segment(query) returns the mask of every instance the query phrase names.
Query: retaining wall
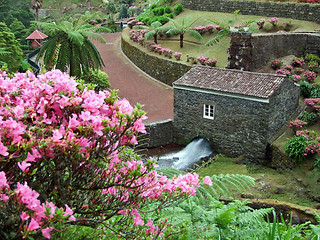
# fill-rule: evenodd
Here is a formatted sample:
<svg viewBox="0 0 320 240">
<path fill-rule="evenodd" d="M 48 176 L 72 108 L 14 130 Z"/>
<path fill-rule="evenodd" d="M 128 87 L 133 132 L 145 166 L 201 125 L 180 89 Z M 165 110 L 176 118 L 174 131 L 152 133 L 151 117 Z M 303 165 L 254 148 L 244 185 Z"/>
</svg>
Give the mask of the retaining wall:
<svg viewBox="0 0 320 240">
<path fill-rule="evenodd" d="M 308 53 L 320 55 L 320 33 L 286 33 L 264 34 L 254 34 L 251 39 L 253 48 L 252 47 L 252 51 L 250 69 L 252 71 L 264 65 L 273 59 L 290 55 L 303 56 Z"/>
<path fill-rule="evenodd" d="M 182 0 L 181 2 L 184 7 L 189 9 L 203 11 L 219 12 L 232 13 L 236 11 L 236 10 L 240 10 L 240 14 L 247 15 L 256 15 L 261 16 L 276 17 L 291 18 L 319 23 L 320 23 L 320 9 L 319 4 L 308 4 L 286 3 L 265 2 L 247 1 L 239 1 L 217 0 Z"/>
<path fill-rule="evenodd" d="M 173 82 L 181 77 L 188 71 L 191 69 L 191 66 L 186 65 L 179 62 L 161 58 L 156 56 L 151 55 L 146 52 L 140 50 L 138 47 L 134 46 L 134 43 L 127 37 L 129 29 L 128 28 L 123 31 L 121 42 L 121 47 L 124 54 L 138 67 L 143 71 L 152 77 L 172 87 Z"/>
<path fill-rule="evenodd" d="M 145 141 L 142 142 L 143 146 L 142 147 L 152 148 L 156 147 L 163 146 L 173 143 L 173 123 L 171 119 L 169 119 L 159 122 L 158 122 L 146 124 L 146 128 L 147 134 L 146 134 L 140 138 L 145 139 L 146 139 L 146 143 Z"/>
</svg>

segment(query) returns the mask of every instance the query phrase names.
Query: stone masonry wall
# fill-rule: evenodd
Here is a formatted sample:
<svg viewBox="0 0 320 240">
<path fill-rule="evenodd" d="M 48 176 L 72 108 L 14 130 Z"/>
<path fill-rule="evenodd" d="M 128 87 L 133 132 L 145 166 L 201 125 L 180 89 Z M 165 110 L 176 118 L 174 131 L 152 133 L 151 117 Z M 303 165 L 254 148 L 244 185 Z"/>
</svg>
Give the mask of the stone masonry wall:
<svg viewBox="0 0 320 240">
<path fill-rule="evenodd" d="M 168 120 L 159 122 L 158 122 L 147 124 L 146 125 L 147 135 L 146 133 L 146 138 L 148 138 L 148 143 L 146 144 L 148 148 L 152 148 L 156 147 L 163 146 L 170 144 L 173 142 L 173 124 L 171 119 Z"/>
<path fill-rule="evenodd" d="M 274 136 L 280 129 L 292 116 L 297 110 L 299 106 L 300 87 L 289 79 L 285 79 L 284 83 L 280 87 L 270 99 L 270 110 L 268 126 L 268 140 Z"/>
<path fill-rule="evenodd" d="M 172 87 L 173 82 L 183 76 L 187 71 L 191 69 L 192 66 L 185 65 L 175 61 L 171 61 L 168 59 L 163 59 L 149 54 L 145 52 L 134 46 L 134 43 L 124 37 L 124 34 L 127 35 L 126 33 L 122 34 L 121 45 L 123 53 L 138 67 L 146 73 L 152 77 Z"/>
<path fill-rule="evenodd" d="M 253 71 L 258 68 L 266 64 L 271 60 L 275 58 L 278 58 L 290 55 L 301 56 L 305 55 L 306 53 L 310 53 L 318 55 L 320 54 L 320 33 L 276 33 L 274 34 L 254 34 L 251 39 L 253 47 L 252 50 L 252 56 L 250 69 Z"/>
<path fill-rule="evenodd" d="M 292 18 L 320 23 L 320 8 L 318 4 L 307 4 L 285 3 L 266 2 L 246 1 L 239 1 L 217 0 L 182 0 L 181 2 L 184 7 L 189 9 L 202 11 L 221 12 L 232 13 L 237 10 L 240 10 L 240 14 L 247 15 L 255 15 L 262 16 L 275 17 Z"/>
<path fill-rule="evenodd" d="M 229 156 L 238 156 L 243 155 L 250 160 L 255 160 L 264 158 L 265 154 L 265 149 L 268 141 L 267 136 L 267 123 L 264 119 L 268 119 L 269 113 L 269 108 L 267 103 L 260 102 L 230 97 L 214 95 L 212 94 L 190 91 L 174 88 L 175 99 L 174 100 L 174 141 L 180 144 L 184 144 L 191 140 L 195 137 L 200 136 L 208 139 L 213 147 L 214 151 L 225 154 Z M 203 104 L 215 105 L 215 120 L 203 119 Z"/>
</svg>

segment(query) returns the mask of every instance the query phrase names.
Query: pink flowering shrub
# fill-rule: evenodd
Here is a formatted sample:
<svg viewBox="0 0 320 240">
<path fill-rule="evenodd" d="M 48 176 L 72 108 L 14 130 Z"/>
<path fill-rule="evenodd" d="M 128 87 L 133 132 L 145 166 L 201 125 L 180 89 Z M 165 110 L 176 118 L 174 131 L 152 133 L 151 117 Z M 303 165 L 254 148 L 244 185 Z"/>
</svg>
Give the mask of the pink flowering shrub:
<svg viewBox="0 0 320 240">
<path fill-rule="evenodd" d="M 320 98 L 307 98 L 304 100 L 304 104 L 309 107 L 317 113 L 319 113 L 320 111 Z"/>
<path fill-rule="evenodd" d="M 205 64 L 211 67 L 215 67 L 218 61 L 218 60 L 214 58 L 212 59 L 207 59 L 205 62 Z"/>
<path fill-rule="evenodd" d="M 209 58 L 208 57 L 200 56 L 196 58 L 198 59 L 197 60 L 201 65 L 205 65 L 207 63 L 205 63 Z"/>
<path fill-rule="evenodd" d="M 301 120 L 298 119 L 294 121 L 290 121 L 289 126 L 288 124 L 289 128 L 291 128 L 292 129 L 295 134 L 297 130 L 301 129 L 309 124 L 306 124 L 308 123 Z"/>
<path fill-rule="evenodd" d="M 180 60 L 182 55 L 182 53 L 180 52 L 175 52 L 173 56 L 177 59 L 175 60 Z"/>
<path fill-rule="evenodd" d="M 290 76 L 291 72 L 287 70 L 278 70 L 276 73 L 276 74 Z"/>
<path fill-rule="evenodd" d="M 317 77 L 316 73 L 315 73 L 311 71 L 306 71 L 305 73 L 304 71 L 303 77 L 304 77 L 306 81 L 311 82 L 313 82 L 316 78 Z"/>
<path fill-rule="evenodd" d="M 39 238 L 42 234 L 43 238 L 51 239 L 51 232 L 54 232 L 55 223 L 62 223 L 71 222 L 76 220 L 71 209 L 65 204 L 65 210 L 62 208 L 57 208 L 54 203 L 49 202 L 41 203 L 39 199 L 39 193 L 29 188 L 27 183 L 22 184 L 18 183 L 15 190 L 12 191 L 7 181 L 6 175 L 2 170 L 0 173 L 0 192 L 1 208 L 1 212 L 6 214 L 2 216 L 3 226 L 2 224 L 1 229 L 5 229 L 10 235 L 16 239 L 25 238 L 31 236 Z M 14 215 L 16 219 L 16 224 L 18 224 L 20 231 L 17 231 L 16 226 L 9 219 L 13 217 Z"/>
<path fill-rule="evenodd" d="M 300 67 L 298 68 L 302 67 L 304 61 L 303 58 L 294 58 L 291 63 L 292 66 L 295 67 Z"/>
<path fill-rule="evenodd" d="M 293 76 L 292 74 L 292 80 L 296 82 L 302 81 L 301 80 L 301 76 L 299 75 L 294 74 Z"/>
<path fill-rule="evenodd" d="M 280 68 L 283 64 L 283 62 L 282 61 L 278 59 L 275 59 L 271 61 L 271 68 L 275 70 L 280 69 Z"/>
<path fill-rule="evenodd" d="M 260 19 L 262 20 L 258 20 L 256 23 L 259 29 L 262 29 L 264 25 L 266 20 L 264 19 Z"/>
<path fill-rule="evenodd" d="M 137 134 L 146 132 L 143 122 L 146 117 L 139 104 L 133 108 L 126 99 L 119 99 L 115 91 L 106 91 L 96 92 L 56 69 L 36 77 L 32 72 L 18 73 L 9 78 L 4 71 L 0 74 L 0 169 L 11 183 L 27 182 L 25 185 L 17 185 L 19 189 L 31 189 L 21 191 L 17 190 L 15 194 L 23 194 L 17 198 L 18 204 L 29 204 L 23 197 L 26 191 L 38 200 L 37 205 L 43 206 L 47 211 L 40 221 L 29 211 L 20 218 L 26 220 L 27 231 L 42 229 L 47 236 L 51 230 L 51 225 L 43 225 L 49 216 L 54 218 L 56 212 L 72 215 L 71 207 L 77 219 L 73 224 L 96 227 L 103 222 L 105 227 L 116 234 L 120 232 L 122 237 L 132 238 L 148 233 L 155 237 L 164 231 L 166 224 L 148 221 L 148 224 L 140 216 L 140 211 L 152 202 L 155 210 L 161 210 L 169 202 L 195 194 L 200 182 L 197 174 L 180 175 L 170 179 L 155 171 L 155 161 L 151 159 L 142 160 L 131 148 L 137 143 Z M 11 198 L 7 189 L 0 196 L 4 202 Z M 2 175 L 1 184 L 8 188 Z M 51 200 L 54 204 L 49 203 L 39 204 Z M 57 210 L 66 207 L 65 212 Z M 41 210 L 33 209 L 39 215 Z M 57 209 L 53 214 L 52 209 Z M 126 224 L 122 224 L 125 218 Z"/>
<path fill-rule="evenodd" d="M 272 18 L 267 20 L 274 26 L 278 26 L 277 25 L 279 18 L 275 17 Z"/>
</svg>

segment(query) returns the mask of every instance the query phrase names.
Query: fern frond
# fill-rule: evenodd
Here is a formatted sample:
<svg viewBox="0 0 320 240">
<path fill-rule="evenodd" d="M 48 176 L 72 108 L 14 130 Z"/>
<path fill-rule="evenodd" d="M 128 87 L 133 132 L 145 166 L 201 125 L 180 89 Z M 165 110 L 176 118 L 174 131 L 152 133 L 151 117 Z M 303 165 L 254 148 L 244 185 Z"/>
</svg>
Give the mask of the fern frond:
<svg viewBox="0 0 320 240">
<path fill-rule="evenodd" d="M 159 173 L 162 173 L 163 175 L 169 177 L 167 178 L 171 178 L 175 176 L 176 175 L 182 174 L 183 173 L 179 170 L 172 168 L 162 168 L 156 171 Z"/>
</svg>

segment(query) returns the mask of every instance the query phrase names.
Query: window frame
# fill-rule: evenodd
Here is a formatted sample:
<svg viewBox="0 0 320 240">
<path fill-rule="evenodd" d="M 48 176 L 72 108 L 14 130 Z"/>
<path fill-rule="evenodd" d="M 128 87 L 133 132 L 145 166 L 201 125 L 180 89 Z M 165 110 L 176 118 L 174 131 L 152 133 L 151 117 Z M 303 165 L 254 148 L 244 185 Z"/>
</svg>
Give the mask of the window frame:
<svg viewBox="0 0 320 240">
<path fill-rule="evenodd" d="M 203 118 L 206 119 L 214 120 L 215 114 L 215 105 L 209 104 L 204 103 L 203 106 Z"/>
</svg>

